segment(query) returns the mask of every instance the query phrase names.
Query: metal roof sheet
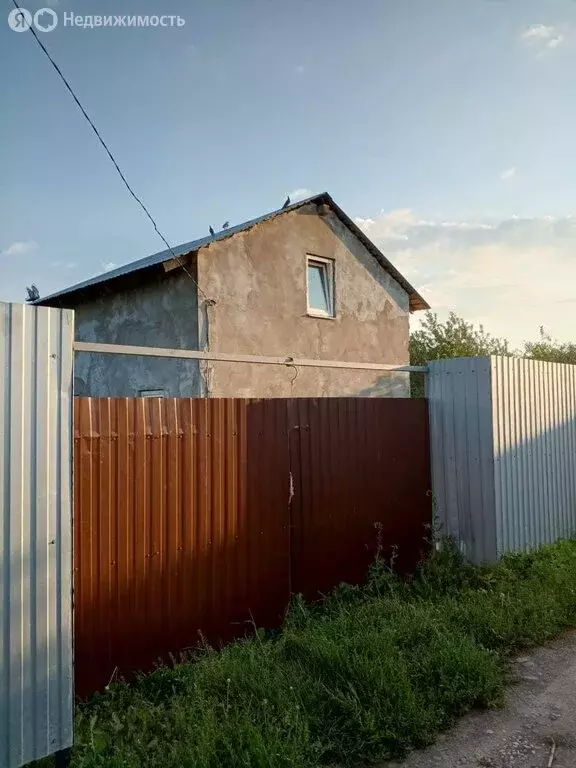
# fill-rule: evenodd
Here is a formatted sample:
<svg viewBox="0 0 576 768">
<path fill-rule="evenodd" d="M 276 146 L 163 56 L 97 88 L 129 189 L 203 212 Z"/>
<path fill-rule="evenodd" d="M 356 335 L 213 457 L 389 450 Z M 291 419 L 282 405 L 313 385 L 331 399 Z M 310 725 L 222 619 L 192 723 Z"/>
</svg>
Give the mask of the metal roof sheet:
<svg viewBox="0 0 576 768">
<path fill-rule="evenodd" d="M 109 283 L 118 278 L 159 265 L 163 263 L 199 250 L 203 247 L 249 229 L 254 226 L 277 216 L 310 204 L 327 204 L 344 224 L 352 231 L 382 266 L 409 294 L 411 311 L 430 308 L 427 303 L 367 236 L 334 201 L 328 193 L 324 192 L 297 202 L 285 208 L 281 208 L 256 218 L 228 228 L 211 235 L 157 253 L 139 260 L 134 261 L 37 300 L 34 304 L 47 305 L 55 301 L 100 284 Z M 56 303 L 61 306 L 61 300 Z"/>
</svg>

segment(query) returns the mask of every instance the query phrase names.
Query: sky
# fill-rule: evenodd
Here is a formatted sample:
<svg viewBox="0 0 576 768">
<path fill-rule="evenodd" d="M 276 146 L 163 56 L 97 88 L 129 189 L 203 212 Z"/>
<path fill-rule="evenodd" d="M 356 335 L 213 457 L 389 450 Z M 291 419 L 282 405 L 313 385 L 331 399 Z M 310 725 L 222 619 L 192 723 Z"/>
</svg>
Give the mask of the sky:
<svg viewBox="0 0 576 768">
<path fill-rule="evenodd" d="M 516 344 L 537 337 L 540 325 L 559 340 L 575 340 L 576 278 L 576 97 L 576 0 L 290 0 L 169 0 L 21 1 L 32 13 L 50 4 L 60 20 L 53 32 L 38 33 L 98 127 L 136 193 L 142 198 L 172 246 L 204 236 L 228 219 L 233 225 L 280 207 L 286 197 L 328 191 L 382 249 L 443 318 L 451 310 Z M 33 281 L 43 296 L 113 267 L 165 249 L 149 220 L 126 190 L 106 154 L 30 32 L 15 33 L 6 22 L 12 3 L 0 0 L 0 220 L 0 301 L 21 301 Z M 63 14 L 81 15 L 174 14 L 186 21 L 181 27 L 83 29 L 63 25 Z"/>
</svg>

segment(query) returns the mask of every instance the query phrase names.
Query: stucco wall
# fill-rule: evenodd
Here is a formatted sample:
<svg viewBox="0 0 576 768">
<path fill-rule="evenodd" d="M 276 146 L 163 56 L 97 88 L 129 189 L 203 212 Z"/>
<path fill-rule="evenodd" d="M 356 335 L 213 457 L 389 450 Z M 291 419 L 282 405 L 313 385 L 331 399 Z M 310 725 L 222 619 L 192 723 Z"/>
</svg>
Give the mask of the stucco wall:
<svg viewBox="0 0 576 768">
<path fill-rule="evenodd" d="M 260 224 L 245 232 L 203 248 L 198 255 L 198 279 L 200 287 L 215 304 L 207 309 L 209 346 L 212 351 L 403 364 L 409 363 L 409 326 L 408 295 L 332 212 L 320 217 L 315 206 L 308 206 Z M 382 374 L 375 372 L 304 368 L 297 370 L 283 367 L 210 362 L 203 365 L 209 395 L 217 397 L 262 397 L 355 395 L 364 396 L 409 396 L 408 374 Z M 307 314 L 306 254 L 335 259 L 336 318 L 332 319 L 312 317 Z"/>
<path fill-rule="evenodd" d="M 188 275 L 179 270 L 163 275 L 146 284 L 106 295 L 96 300 L 80 302 L 76 307 L 76 339 L 82 341 L 189 349 L 198 349 L 198 316 L 196 287 Z M 75 358 L 75 394 L 99 397 L 108 396 L 138 396 L 142 390 L 164 390 L 166 396 L 194 397 L 203 394 L 197 361 L 110 354 L 78 353 Z"/>
</svg>

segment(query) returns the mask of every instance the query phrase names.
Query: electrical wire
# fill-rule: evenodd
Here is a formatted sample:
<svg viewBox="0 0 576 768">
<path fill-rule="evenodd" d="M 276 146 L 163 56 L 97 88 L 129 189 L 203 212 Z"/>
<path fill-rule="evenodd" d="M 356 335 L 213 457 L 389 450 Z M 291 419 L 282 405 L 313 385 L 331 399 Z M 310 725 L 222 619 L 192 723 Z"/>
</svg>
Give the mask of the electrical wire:
<svg viewBox="0 0 576 768">
<path fill-rule="evenodd" d="M 174 258 L 178 258 L 176 254 L 165 237 L 159 229 L 154 219 L 145 204 L 136 194 L 128 182 L 118 163 L 103 138 L 99 131 L 91 119 L 58 65 L 54 60 L 38 36 L 32 25 L 30 25 L 29 30 L 59 76 L 85 118 L 91 127 L 115 168 L 117 172 L 128 191 L 144 212 L 152 224 L 156 232 L 162 240 Z M 14 7 L 21 11 L 23 10 L 18 4 L 17 0 L 12 0 Z M 206 299 L 207 298 L 196 282 L 194 281 L 198 289 Z M 192 280 L 191 276 L 187 273 Z"/>
</svg>

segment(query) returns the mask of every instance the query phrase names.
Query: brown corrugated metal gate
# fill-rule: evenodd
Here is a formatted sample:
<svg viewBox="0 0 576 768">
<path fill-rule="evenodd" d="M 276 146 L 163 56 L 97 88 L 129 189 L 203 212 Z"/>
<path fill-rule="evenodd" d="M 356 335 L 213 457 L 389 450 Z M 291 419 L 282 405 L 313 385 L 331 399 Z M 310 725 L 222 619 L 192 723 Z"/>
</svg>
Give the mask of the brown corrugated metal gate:
<svg viewBox="0 0 576 768">
<path fill-rule="evenodd" d="M 293 591 L 313 597 L 343 581 L 361 582 L 381 540 L 386 555 L 397 545 L 399 566 L 413 568 L 424 546 L 425 526 L 431 522 L 430 476 L 426 401 L 417 400 L 345 398 L 274 400 L 198 399 L 77 399 L 75 403 L 75 576 L 76 688 L 81 697 L 104 686 L 114 674 L 150 668 L 156 659 L 198 644 L 201 632 L 212 643 L 245 634 L 251 625 L 277 627 Z"/>
<path fill-rule="evenodd" d="M 354 584 L 364 581 L 370 563 L 374 560 L 379 541 L 386 559 L 396 552 L 396 564 L 399 569 L 411 570 L 421 557 L 426 525 L 431 523 L 431 508 L 427 403 L 423 399 L 324 398 L 320 399 L 295 399 L 288 402 L 290 420 L 290 462 L 294 480 L 294 495 L 291 513 L 292 530 L 291 551 L 292 591 L 313 598 L 344 581 Z"/>
</svg>

